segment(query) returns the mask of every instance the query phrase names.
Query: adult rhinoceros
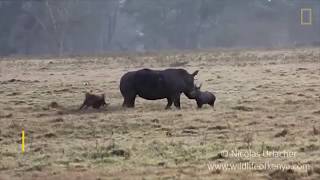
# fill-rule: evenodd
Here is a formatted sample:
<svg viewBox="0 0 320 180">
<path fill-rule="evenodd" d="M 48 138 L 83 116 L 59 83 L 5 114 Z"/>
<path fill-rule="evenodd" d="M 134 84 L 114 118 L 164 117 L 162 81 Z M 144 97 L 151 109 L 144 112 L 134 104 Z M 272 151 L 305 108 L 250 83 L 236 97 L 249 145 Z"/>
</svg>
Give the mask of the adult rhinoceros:
<svg viewBox="0 0 320 180">
<path fill-rule="evenodd" d="M 166 98 L 168 102 L 166 108 L 168 110 L 171 106 L 173 102 L 176 108 L 180 108 L 180 96 L 182 92 L 190 99 L 195 99 L 196 87 L 194 83 L 194 77 L 199 73 L 196 71 L 190 75 L 185 69 L 172 69 L 160 70 L 142 69 L 140 70 L 128 72 L 121 77 L 120 84 L 120 90 L 122 95 L 124 99 L 123 103 L 123 107 L 134 107 L 135 103 L 135 99 L 137 95 L 145 99 L 150 100 L 155 100 L 162 99 Z"/>
</svg>

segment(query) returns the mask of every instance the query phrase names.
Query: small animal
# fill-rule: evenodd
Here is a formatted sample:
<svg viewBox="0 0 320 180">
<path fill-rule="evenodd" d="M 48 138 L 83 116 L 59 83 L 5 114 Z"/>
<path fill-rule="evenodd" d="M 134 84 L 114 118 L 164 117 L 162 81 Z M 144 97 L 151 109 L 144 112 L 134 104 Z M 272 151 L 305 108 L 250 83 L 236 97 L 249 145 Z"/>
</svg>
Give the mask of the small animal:
<svg viewBox="0 0 320 180">
<path fill-rule="evenodd" d="M 101 96 L 93 94 L 87 92 L 85 95 L 85 99 L 83 103 L 79 109 L 81 110 L 81 109 L 90 107 L 90 106 L 96 109 L 98 109 L 102 106 L 104 106 L 108 104 L 105 101 L 105 94 L 99 95 Z"/>
<path fill-rule="evenodd" d="M 210 92 L 207 91 L 203 92 L 199 89 L 201 89 L 201 85 L 198 87 L 196 87 L 197 91 L 196 89 L 196 94 L 195 99 L 197 103 L 198 107 L 199 108 L 203 108 L 201 107 L 205 104 L 208 104 L 213 107 L 214 107 L 214 105 L 216 98 L 214 94 Z"/>
</svg>

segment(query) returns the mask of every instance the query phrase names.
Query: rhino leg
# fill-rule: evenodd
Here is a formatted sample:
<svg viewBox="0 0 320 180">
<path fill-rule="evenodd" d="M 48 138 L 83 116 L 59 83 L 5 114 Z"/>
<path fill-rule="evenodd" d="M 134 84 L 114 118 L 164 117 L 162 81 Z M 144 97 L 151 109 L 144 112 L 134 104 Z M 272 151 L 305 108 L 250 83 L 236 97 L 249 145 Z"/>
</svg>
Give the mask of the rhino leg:
<svg viewBox="0 0 320 180">
<path fill-rule="evenodd" d="M 215 100 L 215 96 L 214 98 L 212 98 L 209 104 L 210 106 L 214 107 Z"/>
<path fill-rule="evenodd" d="M 124 107 L 133 108 L 135 105 L 135 101 L 136 95 L 130 95 L 132 96 L 128 96 L 124 97 L 124 100 L 122 106 Z"/>
<path fill-rule="evenodd" d="M 213 107 L 214 107 L 214 101 L 213 101 L 208 104 Z"/>
<path fill-rule="evenodd" d="M 176 96 L 174 100 L 174 104 L 176 108 L 180 109 L 181 108 L 180 101 L 180 94 Z"/>
<path fill-rule="evenodd" d="M 198 108 L 202 108 L 203 104 L 202 102 L 197 101 L 197 104 Z"/>
<path fill-rule="evenodd" d="M 130 99 L 128 105 L 128 107 L 133 108 L 135 107 L 135 100 L 136 96 L 135 96 L 131 98 Z"/>
<path fill-rule="evenodd" d="M 170 109 L 172 105 L 173 101 L 172 98 L 167 98 L 167 105 L 165 109 Z"/>
<path fill-rule="evenodd" d="M 122 106 L 122 107 L 126 107 L 127 105 L 125 104 L 127 104 L 125 100 L 124 99 Z"/>
</svg>

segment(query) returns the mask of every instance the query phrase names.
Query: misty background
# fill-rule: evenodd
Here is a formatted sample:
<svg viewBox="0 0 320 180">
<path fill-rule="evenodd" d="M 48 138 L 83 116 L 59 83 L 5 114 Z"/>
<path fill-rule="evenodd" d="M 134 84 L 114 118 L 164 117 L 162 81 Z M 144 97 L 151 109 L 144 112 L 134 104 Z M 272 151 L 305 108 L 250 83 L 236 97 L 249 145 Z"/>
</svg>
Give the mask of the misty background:
<svg viewBox="0 0 320 180">
<path fill-rule="evenodd" d="M 139 52 L 159 50 L 185 49 L 270 47 L 270 48 L 291 47 L 310 45 L 320 45 L 320 0 L 314 0 L 0 0 L 0 56 L 19 55 L 74 55 L 101 54 L 109 52 Z M 312 25 L 301 25 L 300 14 L 301 8 L 312 8 Z"/>
</svg>

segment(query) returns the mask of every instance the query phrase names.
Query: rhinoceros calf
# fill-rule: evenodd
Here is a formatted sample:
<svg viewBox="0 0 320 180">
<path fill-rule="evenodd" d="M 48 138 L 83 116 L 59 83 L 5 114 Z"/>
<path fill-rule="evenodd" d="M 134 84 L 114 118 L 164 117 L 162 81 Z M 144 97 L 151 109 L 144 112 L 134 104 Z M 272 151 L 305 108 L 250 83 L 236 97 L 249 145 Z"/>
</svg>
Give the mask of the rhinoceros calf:
<svg viewBox="0 0 320 180">
<path fill-rule="evenodd" d="M 214 107 L 214 105 L 216 98 L 214 94 L 210 92 L 206 91 L 204 92 L 200 90 L 201 88 L 201 84 L 200 86 L 195 89 L 197 89 L 195 97 L 196 103 L 197 101 L 198 108 L 203 108 L 201 107 L 205 104 L 208 104 L 213 107 Z"/>
</svg>

